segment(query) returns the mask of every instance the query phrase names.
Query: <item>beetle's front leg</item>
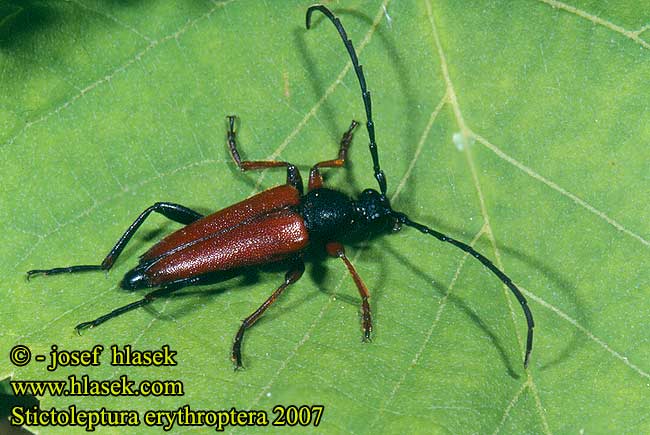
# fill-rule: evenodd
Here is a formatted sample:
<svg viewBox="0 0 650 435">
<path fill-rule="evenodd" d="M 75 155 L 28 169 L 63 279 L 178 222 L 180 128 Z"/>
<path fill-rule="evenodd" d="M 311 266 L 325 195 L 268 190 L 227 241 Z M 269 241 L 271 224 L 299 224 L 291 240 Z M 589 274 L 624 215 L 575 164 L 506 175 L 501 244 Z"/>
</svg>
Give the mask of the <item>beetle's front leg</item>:
<svg viewBox="0 0 650 435">
<path fill-rule="evenodd" d="M 261 306 L 245 319 L 243 321 L 235 337 L 232 352 L 232 359 L 235 364 L 235 369 L 242 368 L 241 345 L 245 331 L 252 326 L 275 301 L 286 288 L 300 279 L 304 272 L 305 268 L 302 259 L 298 259 L 293 264 L 290 270 L 286 273 L 284 281 Z"/>
<path fill-rule="evenodd" d="M 323 179 L 320 173 L 320 168 L 327 167 L 342 167 L 345 163 L 347 156 L 347 152 L 352 140 L 354 129 L 359 125 L 358 122 L 353 120 L 349 128 L 343 135 L 340 142 L 340 146 L 337 158 L 330 160 L 322 161 L 316 164 L 311 168 L 309 177 L 308 188 L 309 191 L 316 189 L 321 188 L 323 183 Z"/>
<path fill-rule="evenodd" d="M 242 160 L 240 155 L 237 149 L 236 136 L 234 125 L 236 118 L 234 115 L 227 116 L 228 122 L 227 140 L 230 152 L 233 159 L 241 171 L 265 169 L 275 167 L 287 167 L 287 184 L 294 186 L 299 191 L 302 196 L 303 193 L 303 184 L 301 176 L 296 166 L 290 163 L 282 161 L 254 161 Z"/>
</svg>

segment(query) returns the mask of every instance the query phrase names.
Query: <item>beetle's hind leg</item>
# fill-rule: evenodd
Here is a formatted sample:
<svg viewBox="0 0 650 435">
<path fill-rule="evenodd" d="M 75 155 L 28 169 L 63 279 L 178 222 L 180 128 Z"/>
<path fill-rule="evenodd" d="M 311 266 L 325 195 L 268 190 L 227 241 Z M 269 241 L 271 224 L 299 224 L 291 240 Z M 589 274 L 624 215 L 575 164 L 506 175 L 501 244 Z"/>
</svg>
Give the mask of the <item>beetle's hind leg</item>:
<svg viewBox="0 0 650 435">
<path fill-rule="evenodd" d="M 235 369 L 242 368 L 241 345 L 245 331 L 252 326 L 275 301 L 286 288 L 300 279 L 305 270 L 304 263 L 301 259 L 294 262 L 290 270 L 286 273 L 284 282 L 279 286 L 263 304 L 243 321 L 235 337 L 232 352 L 232 359 L 235 364 Z"/>
<path fill-rule="evenodd" d="M 159 298 L 164 297 L 194 282 L 195 278 L 178 281 L 163 288 L 151 292 L 147 294 L 140 300 L 115 309 L 112 311 L 91 321 L 79 323 L 74 329 L 79 333 L 84 329 L 96 327 L 110 319 L 117 317 L 125 313 L 147 305 Z"/>
<path fill-rule="evenodd" d="M 75 273 L 88 271 L 105 270 L 109 270 L 112 266 L 134 234 L 146 219 L 152 212 L 156 212 L 164 216 L 173 221 L 187 225 L 203 217 L 203 215 L 184 206 L 172 203 L 164 202 L 159 202 L 145 209 L 125 232 L 104 259 L 100 265 L 78 265 L 48 269 L 37 269 L 28 271 L 27 276 L 28 280 L 32 276 L 41 274 L 46 275 L 50 275 L 66 273 Z"/>
<path fill-rule="evenodd" d="M 300 192 L 301 196 L 303 192 L 303 184 L 301 176 L 296 166 L 290 163 L 282 161 L 254 161 L 242 160 L 238 150 L 237 149 L 235 125 L 235 121 L 237 117 L 233 115 L 227 116 L 228 122 L 227 140 L 230 152 L 233 159 L 241 171 L 265 169 L 275 167 L 286 167 L 287 173 L 287 184 L 295 187 Z"/>
<path fill-rule="evenodd" d="M 337 159 L 323 161 L 316 164 L 311 168 L 308 185 L 308 190 L 314 190 L 322 187 L 323 179 L 319 169 L 325 167 L 342 167 L 345 163 L 347 156 L 347 152 L 353 137 L 353 131 L 359 124 L 358 122 L 353 120 L 349 128 L 343 135 L 340 142 L 340 146 Z"/>
</svg>

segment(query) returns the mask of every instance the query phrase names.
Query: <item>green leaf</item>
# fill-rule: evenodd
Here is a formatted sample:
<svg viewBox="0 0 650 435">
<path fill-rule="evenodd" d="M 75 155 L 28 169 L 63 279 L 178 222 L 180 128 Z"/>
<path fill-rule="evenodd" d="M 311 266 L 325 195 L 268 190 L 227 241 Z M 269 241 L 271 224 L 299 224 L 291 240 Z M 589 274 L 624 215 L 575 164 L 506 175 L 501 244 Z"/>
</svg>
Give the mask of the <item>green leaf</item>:
<svg viewBox="0 0 650 435">
<path fill-rule="evenodd" d="M 522 368 L 525 321 L 516 300 L 494 275 L 460 251 L 409 229 L 347 250 L 372 294 L 373 343 L 361 343 L 358 293 L 342 261 L 310 261 L 306 272 L 247 334 L 243 349 L 245 370 L 234 372 L 228 356 L 237 327 L 282 281 L 283 273 L 266 273 L 186 290 L 147 309 L 133 311 L 77 336 L 73 326 L 143 297 L 119 289 L 119 281 L 153 242 L 179 227 L 157 216 L 148 220 L 110 272 L 25 279 L 27 269 L 98 263 L 136 216 L 155 201 L 174 201 L 208 214 L 285 180 L 281 170 L 239 174 L 225 147 L 225 115 L 238 114 L 240 149 L 250 159 L 277 158 L 297 163 L 306 177 L 310 164 L 335 157 L 337 143 L 352 119 L 365 120 L 359 89 L 344 48 L 332 25 L 318 15 L 310 32 L 304 29 L 305 2 L 105 2 L 4 2 L 0 7 L 0 167 L 3 180 L 0 196 L 2 321 L 0 375 L 17 380 L 61 380 L 86 374 L 92 379 L 181 380 L 185 389 L 182 397 L 42 397 L 42 407 L 123 410 L 175 410 L 186 404 L 195 410 L 260 409 L 272 414 L 274 405 L 325 405 L 319 431 L 326 433 L 575 433 L 650 432 L 648 420 L 650 368 L 646 320 L 649 310 L 650 190 L 648 113 L 650 65 L 647 20 L 638 4 L 531 2 L 399 2 L 355 1 L 331 4 L 358 50 L 372 94 L 380 156 L 394 208 L 476 247 L 504 270 L 525 293 L 536 319 L 535 346 L 528 371 Z M 365 130 L 357 130 L 346 169 L 326 169 L 326 183 L 352 195 L 375 185 Z M 46 369 L 46 361 L 15 368 L 6 356 L 17 343 L 47 357 L 53 344 L 60 350 L 85 350 L 104 345 L 100 366 Z M 109 347 L 114 344 L 142 350 L 171 346 L 179 365 L 168 367 L 111 367 Z M 98 433 L 161 433 L 161 427 L 100 427 Z M 44 433 L 69 433 L 70 427 L 42 428 Z M 175 426 L 175 434 L 197 429 Z M 278 432 L 271 424 L 259 431 Z"/>
</svg>

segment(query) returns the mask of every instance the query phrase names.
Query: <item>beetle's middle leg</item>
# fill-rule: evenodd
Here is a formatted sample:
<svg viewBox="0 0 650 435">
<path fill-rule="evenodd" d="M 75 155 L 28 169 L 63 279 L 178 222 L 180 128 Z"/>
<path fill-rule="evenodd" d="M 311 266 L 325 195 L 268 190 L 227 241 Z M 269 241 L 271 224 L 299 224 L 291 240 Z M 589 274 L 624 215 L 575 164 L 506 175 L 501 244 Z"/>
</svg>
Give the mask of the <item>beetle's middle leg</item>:
<svg viewBox="0 0 650 435">
<path fill-rule="evenodd" d="M 284 282 L 279 286 L 263 304 L 243 321 L 235 337 L 232 352 L 232 359 L 235 364 L 235 369 L 242 367 L 241 350 L 241 345 L 245 331 L 252 326 L 275 301 L 286 288 L 300 279 L 304 272 L 305 268 L 302 259 L 298 259 L 293 264 L 290 270 L 286 273 Z"/>
<path fill-rule="evenodd" d="M 372 325 L 371 313 L 369 303 L 370 294 L 365 284 L 346 255 L 342 244 L 337 242 L 331 242 L 326 245 L 326 250 L 330 256 L 341 258 L 344 262 L 354 281 L 357 287 L 362 300 L 361 308 L 362 314 L 363 341 L 369 341 L 371 337 Z"/>
<path fill-rule="evenodd" d="M 352 140 L 354 130 L 359 124 L 358 122 L 353 120 L 348 130 L 343 135 L 340 142 L 338 157 L 335 159 L 323 161 L 316 164 L 311 168 L 308 185 L 308 190 L 314 190 L 322 187 L 323 179 L 319 169 L 325 167 L 342 167 L 345 163 L 348 149 Z"/>
<path fill-rule="evenodd" d="M 254 161 L 242 160 L 237 149 L 235 126 L 234 125 L 236 118 L 234 115 L 227 116 L 228 122 L 227 140 L 230 152 L 233 159 L 241 171 L 265 169 L 275 167 L 286 167 L 287 171 L 287 184 L 294 186 L 299 191 L 302 196 L 303 192 L 303 184 L 301 176 L 296 166 L 290 163 L 282 161 Z"/>
<path fill-rule="evenodd" d="M 156 212 L 175 222 L 187 225 L 203 217 L 203 215 L 195 211 L 181 205 L 167 202 L 158 202 L 144 210 L 125 232 L 104 259 L 100 265 L 78 265 L 48 269 L 38 269 L 27 271 L 27 278 L 37 274 L 50 275 L 65 273 L 73 273 L 100 270 L 109 270 L 132 237 L 141 225 L 152 212 Z"/>
</svg>

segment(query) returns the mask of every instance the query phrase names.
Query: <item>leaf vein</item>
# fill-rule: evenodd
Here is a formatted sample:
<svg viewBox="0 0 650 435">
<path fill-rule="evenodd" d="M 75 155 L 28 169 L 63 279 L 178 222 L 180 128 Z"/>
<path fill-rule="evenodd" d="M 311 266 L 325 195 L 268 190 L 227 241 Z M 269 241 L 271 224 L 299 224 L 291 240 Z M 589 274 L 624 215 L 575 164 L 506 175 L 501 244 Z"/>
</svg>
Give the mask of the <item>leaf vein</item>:
<svg viewBox="0 0 650 435">
<path fill-rule="evenodd" d="M 631 31 L 609 21 L 603 19 L 578 8 L 556 0 L 537 0 L 554 8 L 560 9 L 585 19 L 597 25 L 604 27 L 622 35 L 632 40 L 646 49 L 650 49 L 650 44 L 640 37 L 641 33 L 646 30 L 646 26 L 643 27 L 635 31 Z"/>
<path fill-rule="evenodd" d="M 577 204 L 599 217 L 618 230 L 631 237 L 636 239 L 644 245 L 650 247 L 650 241 L 644 238 L 638 234 L 628 229 L 618 222 L 576 195 L 568 191 L 552 181 L 539 174 L 515 159 L 508 155 L 497 147 L 481 136 L 472 132 L 471 135 L 479 142 L 498 156 L 522 171 L 531 177 L 541 182 L 552 189 L 569 198 Z"/>
</svg>

